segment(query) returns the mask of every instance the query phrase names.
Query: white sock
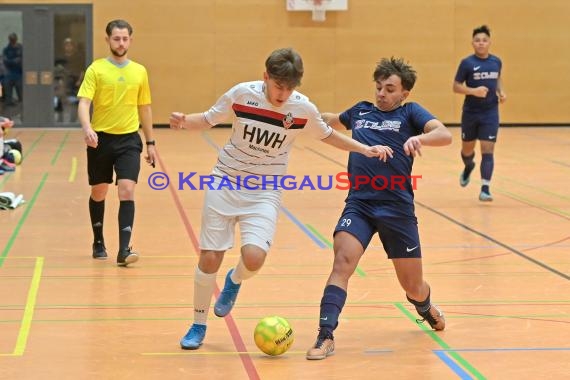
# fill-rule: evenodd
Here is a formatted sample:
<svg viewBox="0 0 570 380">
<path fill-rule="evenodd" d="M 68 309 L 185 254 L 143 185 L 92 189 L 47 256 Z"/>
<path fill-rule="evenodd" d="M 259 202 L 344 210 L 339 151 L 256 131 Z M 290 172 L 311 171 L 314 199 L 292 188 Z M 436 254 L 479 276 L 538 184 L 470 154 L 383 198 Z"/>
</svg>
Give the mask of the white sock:
<svg viewBox="0 0 570 380">
<path fill-rule="evenodd" d="M 240 257 L 238 264 L 234 269 L 234 270 L 230 276 L 230 278 L 235 284 L 239 284 L 244 280 L 246 280 L 254 276 L 259 270 L 253 271 L 248 270 L 244 264 L 242 258 Z"/>
<path fill-rule="evenodd" d="M 196 266 L 194 284 L 194 323 L 205 325 L 207 324 L 207 320 L 210 307 L 211 300 L 216 282 L 216 277 L 217 273 L 207 274 L 203 272 Z"/>
<path fill-rule="evenodd" d="M 4 153 L 4 138 L 2 137 L 0 137 L 0 158 L 2 158 Z"/>
</svg>

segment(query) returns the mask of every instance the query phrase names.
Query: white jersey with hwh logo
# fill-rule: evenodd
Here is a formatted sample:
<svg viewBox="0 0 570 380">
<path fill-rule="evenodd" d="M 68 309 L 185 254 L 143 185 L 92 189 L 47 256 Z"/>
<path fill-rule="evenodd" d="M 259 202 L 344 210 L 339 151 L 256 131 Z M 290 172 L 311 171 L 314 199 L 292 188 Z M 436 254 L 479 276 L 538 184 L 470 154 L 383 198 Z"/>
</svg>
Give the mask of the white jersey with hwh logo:
<svg viewBox="0 0 570 380">
<path fill-rule="evenodd" d="M 305 131 L 318 140 L 326 138 L 332 133 L 332 128 L 325 123 L 315 105 L 309 101 L 308 97 L 295 90 L 284 105 L 277 107 L 270 104 L 265 95 L 263 81 L 239 83 L 224 94 L 204 115 L 205 119 L 212 125 L 223 123 L 233 119 L 232 132 L 230 139 L 219 153 L 218 161 L 213 170 L 213 175 L 234 178 L 241 175 L 241 179 L 248 175 L 261 176 L 275 175 L 280 176 L 286 174 L 289 153 L 298 134 Z"/>
</svg>

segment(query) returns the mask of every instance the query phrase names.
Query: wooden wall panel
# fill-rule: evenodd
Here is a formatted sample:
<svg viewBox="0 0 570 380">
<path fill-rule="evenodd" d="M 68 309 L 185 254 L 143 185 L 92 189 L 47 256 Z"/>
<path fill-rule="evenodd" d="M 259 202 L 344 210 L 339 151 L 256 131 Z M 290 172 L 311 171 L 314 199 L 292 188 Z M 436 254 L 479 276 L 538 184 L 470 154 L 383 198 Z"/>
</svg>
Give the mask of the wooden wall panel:
<svg viewBox="0 0 570 380">
<path fill-rule="evenodd" d="M 373 84 L 369 81 L 376 62 L 383 56 L 404 56 L 418 70 L 419 78 L 411 98 L 425 105 L 442 120 L 449 123 L 459 123 L 463 97 L 452 93 L 451 86 L 460 59 L 473 52 L 470 44 L 472 28 L 485 23 L 492 29 L 492 51 L 502 58 L 504 63 L 503 77 L 509 101 L 501 109 L 502 123 L 570 123 L 570 25 L 568 21 L 570 2 L 563 0 L 476 0 L 414 0 L 398 1 L 372 0 L 349 0 L 349 12 L 328 12 L 324 23 L 312 22 L 310 12 L 286 12 L 285 0 L 139 0 L 135 2 L 118 2 L 114 0 L 94 0 L 94 57 L 108 54 L 104 39 L 104 26 L 111 18 L 125 18 L 133 24 L 136 35 L 129 55 L 149 68 L 153 92 L 155 123 L 166 123 L 171 110 L 204 111 L 227 89 L 240 81 L 261 79 L 265 57 L 275 48 L 289 46 L 296 48 L 304 57 L 306 72 L 301 89 L 323 110 L 340 111 L 362 99 L 373 99 Z"/>
</svg>

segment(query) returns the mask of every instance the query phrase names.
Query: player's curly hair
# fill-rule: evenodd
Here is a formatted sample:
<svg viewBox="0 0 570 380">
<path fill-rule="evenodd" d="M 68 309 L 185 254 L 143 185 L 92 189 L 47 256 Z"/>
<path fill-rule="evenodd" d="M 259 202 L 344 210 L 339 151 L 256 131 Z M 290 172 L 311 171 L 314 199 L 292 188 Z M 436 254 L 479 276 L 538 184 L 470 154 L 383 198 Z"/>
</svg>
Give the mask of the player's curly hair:
<svg viewBox="0 0 570 380">
<path fill-rule="evenodd" d="M 491 36 L 489 27 L 487 25 L 483 25 L 478 27 L 473 30 L 472 36 L 473 38 L 476 34 L 483 33 L 487 35 L 489 37 Z"/>
<path fill-rule="evenodd" d="M 416 72 L 409 63 L 405 62 L 403 58 L 398 58 L 392 57 L 390 58 L 383 58 L 377 65 L 373 75 L 374 81 L 384 80 L 393 75 L 400 77 L 403 89 L 410 91 L 414 86 L 417 76 Z"/>
<path fill-rule="evenodd" d="M 301 56 L 296 51 L 291 48 L 281 48 L 283 49 L 278 49 L 272 52 L 265 62 L 266 72 L 270 78 L 289 88 L 294 88 L 299 86 L 304 72 L 303 63 Z"/>
</svg>

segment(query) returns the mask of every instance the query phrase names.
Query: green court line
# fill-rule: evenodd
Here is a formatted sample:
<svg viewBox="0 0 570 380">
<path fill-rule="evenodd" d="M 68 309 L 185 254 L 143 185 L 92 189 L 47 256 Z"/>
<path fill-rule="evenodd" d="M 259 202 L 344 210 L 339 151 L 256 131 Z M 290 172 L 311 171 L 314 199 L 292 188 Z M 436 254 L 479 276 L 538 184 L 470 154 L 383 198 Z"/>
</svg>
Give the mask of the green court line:
<svg viewBox="0 0 570 380">
<path fill-rule="evenodd" d="M 506 176 L 502 176 L 494 180 L 495 182 L 499 182 L 503 185 L 493 185 L 493 188 L 497 193 L 506 195 L 512 198 L 528 205 L 536 207 L 544 211 L 548 211 L 554 214 L 557 214 L 566 218 L 570 216 L 570 214 L 565 212 L 558 208 L 547 206 L 545 204 L 532 200 L 530 200 L 521 196 L 508 191 L 504 189 L 505 184 L 510 185 L 514 184 L 537 191 L 562 200 L 569 200 L 570 197 L 550 191 L 544 188 L 528 184 L 511 177 Z M 443 157 L 438 157 L 438 160 L 448 163 L 455 162 L 451 160 Z M 447 168 L 446 172 L 455 175 L 457 177 L 461 170 L 457 171 L 453 171 Z M 509 186 L 510 190 L 514 186 Z"/>
<path fill-rule="evenodd" d="M 306 227 L 326 245 L 329 249 L 333 249 L 333 244 L 317 230 L 312 226 L 310 224 L 306 224 Z M 366 273 L 358 266 L 357 265 L 355 272 L 361 277 L 365 277 Z"/>
<path fill-rule="evenodd" d="M 68 132 L 64 135 L 63 139 L 59 145 L 54 156 L 51 161 L 51 165 L 53 166 L 56 162 L 60 155 L 67 141 L 69 134 L 69 132 Z"/>
<path fill-rule="evenodd" d="M 520 186 L 532 189 L 537 191 L 551 196 L 557 198 L 564 200 L 570 200 L 570 197 L 560 194 L 554 192 L 543 188 L 521 182 L 509 177 L 505 177 L 507 178 L 501 178 L 500 181 L 503 182 L 520 185 Z"/>
<path fill-rule="evenodd" d="M 499 193 L 502 193 L 522 202 L 526 203 L 529 205 L 537 207 L 541 209 L 547 210 L 553 213 L 561 216 L 570 217 L 570 213 L 561 210 L 561 209 L 553 207 L 548 206 L 539 202 L 533 201 L 508 191 L 502 190 L 500 190 Z"/>
<path fill-rule="evenodd" d="M 29 290 L 21 326 L 19 332 L 16 345 L 13 354 L 15 356 L 22 356 L 26 348 L 36 303 L 39 286 L 42 273 L 44 261 L 44 257 L 37 257 L 32 279 Z"/>
<path fill-rule="evenodd" d="M 432 330 L 424 324 L 418 324 L 419 327 L 425 332 L 441 347 L 447 350 L 450 356 L 452 357 L 467 370 L 477 379 L 485 379 L 485 377 L 466 360 L 459 354 L 455 351 L 442 339 Z M 417 318 L 408 310 L 400 303 L 398 302 L 393 304 L 397 308 L 412 321 L 417 324 L 416 320 Z"/>
<path fill-rule="evenodd" d="M 71 183 L 74 182 L 76 177 L 77 171 L 77 159 L 76 157 L 72 157 L 71 164 L 70 174 L 67 181 Z"/>
<path fill-rule="evenodd" d="M 19 233 L 19 232 L 28 216 L 30 211 L 35 203 L 40 192 L 47 181 L 48 173 L 44 173 L 43 177 L 34 194 L 30 201 L 24 205 L 25 209 L 17 224 L 4 249 L 0 255 L 0 267 L 1 269 L 7 256 Z"/>
</svg>

